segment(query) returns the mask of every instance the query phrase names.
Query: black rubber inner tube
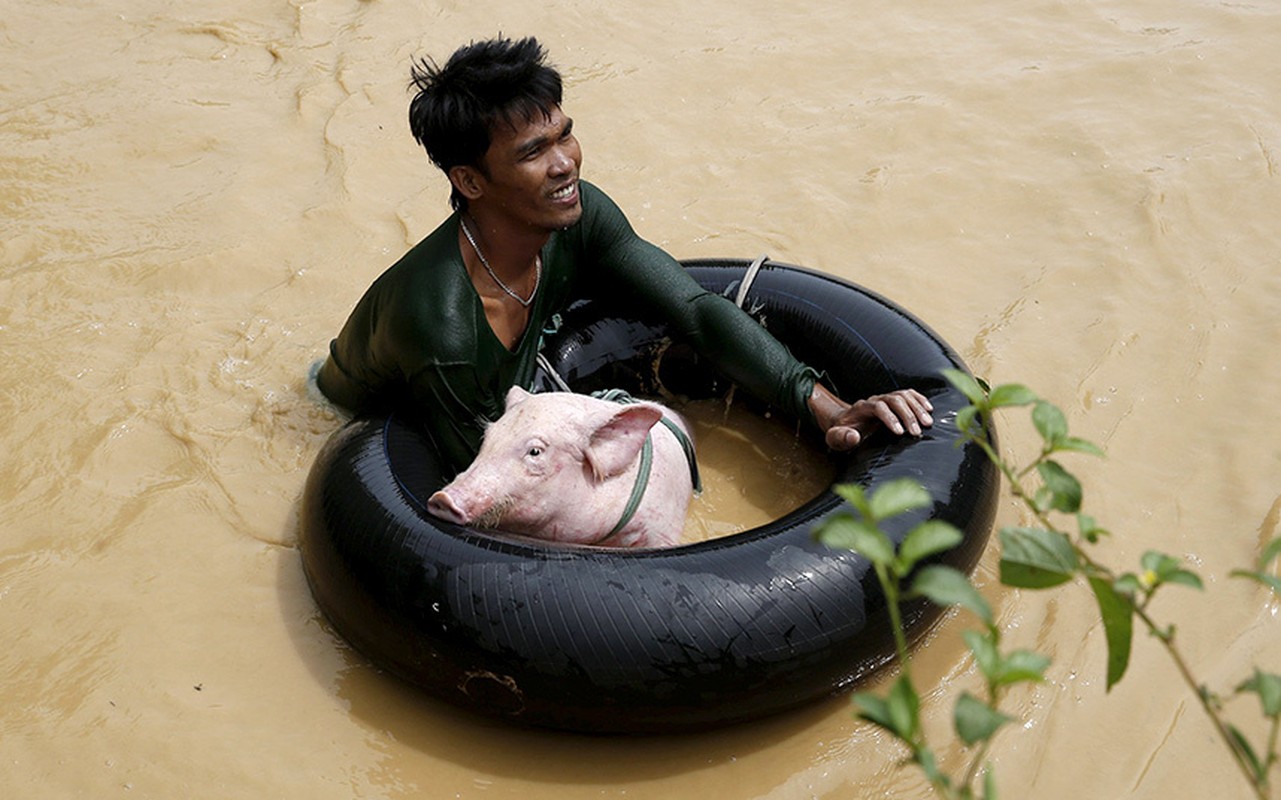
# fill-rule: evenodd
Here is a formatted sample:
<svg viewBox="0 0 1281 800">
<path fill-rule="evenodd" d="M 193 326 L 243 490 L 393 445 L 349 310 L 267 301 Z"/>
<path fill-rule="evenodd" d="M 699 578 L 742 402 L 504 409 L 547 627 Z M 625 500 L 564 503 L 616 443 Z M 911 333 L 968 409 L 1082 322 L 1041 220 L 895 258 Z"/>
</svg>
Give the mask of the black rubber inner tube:
<svg viewBox="0 0 1281 800">
<path fill-rule="evenodd" d="M 443 522 L 425 512 L 425 499 L 446 482 L 430 444 L 403 416 L 392 416 L 356 418 L 330 439 L 312 468 L 303 497 L 300 545 L 306 576 L 318 605 L 336 630 L 376 664 L 452 702 L 526 724 L 593 732 L 665 732 L 705 728 L 773 714 L 838 692 L 884 663 L 892 653 L 892 641 L 875 575 L 864 558 L 812 542 L 811 529 L 844 505 L 830 490 L 779 520 L 732 536 L 669 549 L 624 550 L 522 543 Z M 968 402 L 939 375 L 942 368 L 965 368 L 953 350 L 914 316 L 872 292 L 836 278 L 789 265 L 766 263 L 743 305 L 802 360 L 822 370 L 829 386 L 848 399 L 912 386 L 932 399 L 935 423 L 921 438 L 873 436 L 851 455 L 835 456 L 838 482 L 857 482 L 870 489 L 901 476 L 918 480 L 931 492 L 933 507 L 897 518 L 892 539 L 929 517 L 946 520 L 965 532 L 964 544 L 938 559 L 969 572 L 983 550 L 992 523 L 999 477 L 974 443 L 957 446 L 956 411 Z M 545 353 L 576 392 L 619 387 L 641 395 L 663 391 L 694 398 L 716 396 L 730 386 L 658 325 L 619 305 L 589 300 L 565 310 L 561 331 L 548 338 Z M 697 281 L 711 291 L 732 295 L 747 268 L 745 259 L 684 262 Z M 920 602 L 905 609 L 910 635 L 921 635 L 939 612 Z"/>
</svg>

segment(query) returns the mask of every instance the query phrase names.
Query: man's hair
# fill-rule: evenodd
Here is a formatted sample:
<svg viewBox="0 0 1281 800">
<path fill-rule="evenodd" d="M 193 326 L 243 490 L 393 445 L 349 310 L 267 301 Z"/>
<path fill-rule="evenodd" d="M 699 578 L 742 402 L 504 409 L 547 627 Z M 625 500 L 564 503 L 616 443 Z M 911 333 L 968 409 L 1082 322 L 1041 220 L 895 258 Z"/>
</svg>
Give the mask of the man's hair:
<svg viewBox="0 0 1281 800">
<path fill-rule="evenodd" d="M 556 69 L 545 63 L 545 51 L 535 38 L 529 37 L 514 41 L 501 37 L 472 43 L 456 50 L 442 68 L 429 58 L 422 58 L 411 66 L 412 86 L 418 89 L 409 107 L 409 123 L 414 138 L 423 146 L 432 162 L 447 174 L 452 167 L 462 165 L 475 167 L 486 175 L 483 158 L 491 143 L 491 131 L 500 123 L 514 127 L 518 118 L 526 122 L 532 121 L 537 113 L 548 119 L 562 100 L 562 79 Z M 449 202 L 455 209 L 466 208 L 466 199 L 453 188 Z"/>
</svg>

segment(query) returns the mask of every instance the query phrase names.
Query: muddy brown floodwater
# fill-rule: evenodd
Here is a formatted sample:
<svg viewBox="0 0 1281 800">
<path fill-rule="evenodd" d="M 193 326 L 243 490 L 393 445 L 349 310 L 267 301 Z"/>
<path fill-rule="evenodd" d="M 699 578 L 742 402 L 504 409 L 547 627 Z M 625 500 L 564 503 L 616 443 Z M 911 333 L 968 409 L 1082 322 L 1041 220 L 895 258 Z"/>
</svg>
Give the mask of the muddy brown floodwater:
<svg viewBox="0 0 1281 800">
<path fill-rule="evenodd" d="M 1227 575 L 1279 531 L 1281 476 L 1276 345 L 1281 341 L 1281 60 L 1281 9 L 1274 2 L 977 0 L 969 3 L 676 2 L 291 0 L 10 2 L 0 17 L 0 642 L 0 796 L 15 798 L 879 798 L 927 798 L 921 779 L 896 767 L 902 753 L 836 699 L 786 716 L 698 736 L 600 739 L 516 730 L 441 707 L 375 671 L 330 631 L 314 607 L 298 564 L 296 510 L 309 463 L 340 420 L 306 395 L 305 375 L 368 283 L 447 212 L 447 190 L 406 131 L 408 62 L 498 32 L 539 35 L 567 76 L 567 106 L 585 149 L 584 174 L 614 196 L 641 232 L 679 257 L 769 255 L 852 279 L 891 297 L 927 321 L 992 382 L 1023 381 L 1064 408 L 1074 432 L 1106 447 L 1106 461 L 1072 463 L 1085 482 L 1087 509 L 1114 533 L 1098 556 L 1127 567 L 1155 547 L 1191 561 L 1207 590 L 1171 590 L 1152 610 L 1177 625 L 1191 667 L 1215 689 L 1228 690 L 1258 666 L 1281 670 L 1278 602 Z M 1002 733 L 991 755 L 1004 798 L 1245 797 L 1244 785 L 1168 661 L 1140 634 L 1127 680 L 1104 692 L 1105 639 L 1086 589 L 1026 593 L 1000 587 L 991 551 L 975 573 L 1011 643 L 1051 655 L 1049 680 L 1010 698 L 1018 723 Z M 953 697 L 981 685 L 952 617 L 918 653 L 927 726 L 945 740 Z M 707 525 L 751 524 L 771 509 L 727 490 Z M 1032 453 L 1032 429 L 1012 416 L 1001 431 L 1008 454 Z M 1241 700 L 1228 713 L 1255 734 L 1253 705 Z M 1026 522 L 1006 495 L 997 525 Z M 963 763 L 959 749 L 942 746 L 945 766 Z"/>
</svg>

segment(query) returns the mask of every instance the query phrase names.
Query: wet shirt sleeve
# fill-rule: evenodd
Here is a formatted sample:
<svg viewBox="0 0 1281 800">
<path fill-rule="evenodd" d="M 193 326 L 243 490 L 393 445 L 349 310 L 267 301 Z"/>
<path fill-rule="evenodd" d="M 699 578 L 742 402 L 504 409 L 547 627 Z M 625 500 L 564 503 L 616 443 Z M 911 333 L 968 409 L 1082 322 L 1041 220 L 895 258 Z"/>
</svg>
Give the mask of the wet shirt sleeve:
<svg viewBox="0 0 1281 800">
<path fill-rule="evenodd" d="M 623 213 L 602 191 L 584 183 L 584 235 L 593 274 L 589 279 L 593 291 L 631 297 L 669 324 L 702 355 L 712 361 L 732 381 L 796 419 L 815 422 L 807 402 L 819 374 L 796 359 L 785 346 L 727 298 L 704 290 L 673 257 L 636 235 Z"/>
</svg>

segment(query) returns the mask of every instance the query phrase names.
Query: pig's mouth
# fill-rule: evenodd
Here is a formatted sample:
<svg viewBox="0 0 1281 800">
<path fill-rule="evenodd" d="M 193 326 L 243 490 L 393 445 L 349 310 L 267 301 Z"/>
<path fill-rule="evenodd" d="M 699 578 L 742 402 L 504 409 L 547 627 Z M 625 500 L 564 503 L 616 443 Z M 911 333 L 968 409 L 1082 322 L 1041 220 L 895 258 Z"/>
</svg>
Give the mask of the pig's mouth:
<svg viewBox="0 0 1281 800">
<path fill-rule="evenodd" d="M 471 523 L 474 527 L 486 529 L 499 529 L 503 519 L 514 504 L 512 498 L 498 501 L 483 513 L 477 516 Z"/>
<path fill-rule="evenodd" d="M 468 525 L 479 528 L 495 529 L 499 527 L 503 519 L 512 508 L 514 504 L 510 497 L 493 503 L 482 513 L 471 517 L 466 503 L 460 504 L 444 489 L 433 494 L 426 505 L 431 514 L 459 525 Z"/>
</svg>

